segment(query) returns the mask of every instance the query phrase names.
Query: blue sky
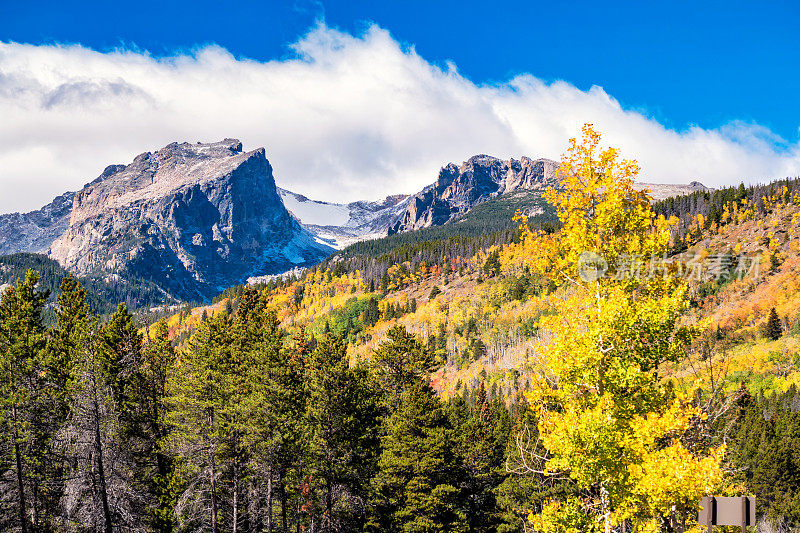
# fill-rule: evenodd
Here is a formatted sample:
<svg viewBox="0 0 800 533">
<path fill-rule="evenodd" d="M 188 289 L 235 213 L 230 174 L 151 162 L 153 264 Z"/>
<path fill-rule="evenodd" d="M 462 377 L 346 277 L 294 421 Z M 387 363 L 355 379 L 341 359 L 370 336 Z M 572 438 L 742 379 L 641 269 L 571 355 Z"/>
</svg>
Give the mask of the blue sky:
<svg viewBox="0 0 800 533">
<path fill-rule="evenodd" d="M 758 182 L 800 174 L 800 8 L 789 2 L 472 2 L 468 1 L 234 2 L 21 2 L 0 1 L 0 212 L 34 210 L 65 190 L 77 190 L 112 163 L 129 163 L 135 155 L 173 142 L 240 138 L 247 150 L 265 146 L 279 185 L 314 198 L 336 201 L 375 199 L 392 193 L 412 193 L 435 180 L 439 167 L 478 154 L 558 158 L 583 123 L 592 121 L 608 142 L 642 163 L 641 181 L 682 184 L 696 179 L 710 186 Z"/>
<path fill-rule="evenodd" d="M 584 90 L 598 84 L 625 106 L 644 111 L 668 127 L 681 129 L 693 124 L 710 129 L 734 120 L 759 123 L 790 142 L 800 137 L 800 2 L 689 1 L 685 2 L 519 2 L 429 1 L 223 2 L 215 1 L 177 2 L 152 1 L 122 2 L 24 2 L 3 0 L 0 19 L 0 39 L 31 43 L 80 43 L 102 51 L 121 46 L 143 48 L 158 56 L 217 42 L 236 56 L 265 60 L 291 55 L 289 47 L 321 17 L 330 26 L 356 34 L 373 21 L 402 42 L 414 45 L 419 54 L 433 62 L 454 61 L 462 74 L 475 82 L 503 81 L 524 72 L 546 80 L 563 79 Z"/>
</svg>

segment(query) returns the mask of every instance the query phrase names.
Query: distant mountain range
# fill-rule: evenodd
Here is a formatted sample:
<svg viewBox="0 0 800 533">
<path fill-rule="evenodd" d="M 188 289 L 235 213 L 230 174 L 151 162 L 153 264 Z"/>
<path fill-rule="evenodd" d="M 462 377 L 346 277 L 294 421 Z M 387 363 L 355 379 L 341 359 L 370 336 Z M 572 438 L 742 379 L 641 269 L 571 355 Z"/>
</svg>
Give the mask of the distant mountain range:
<svg viewBox="0 0 800 533">
<path fill-rule="evenodd" d="M 140 154 L 129 165 L 112 165 L 80 191 L 64 193 L 38 211 L 0 215 L 0 255 L 22 252 L 45 253 L 71 272 L 83 276 L 139 279 L 154 283 L 167 296 L 181 300 L 207 300 L 225 288 L 245 281 L 249 277 L 273 274 L 319 262 L 335 250 L 358 241 L 445 224 L 488 200 L 517 191 L 541 192 L 556 184 L 556 162 L 546 159 L 503 160 L 486 155 L 475 155 L 460 165 L 451 163 L 441 168 L 436 182 L 411 196 L 395 195 L 376 202 L 364 201 L 341 204 L 322 202 L 276 187 L 271 166 L 263 148 L 243 153 L 240 140 L 228 139 L 215 143 L 173 143 L 156 152 Z M 658 199 L 706 188 L 695 181 L 688 185 L 639 184 Z"/>
</svg>

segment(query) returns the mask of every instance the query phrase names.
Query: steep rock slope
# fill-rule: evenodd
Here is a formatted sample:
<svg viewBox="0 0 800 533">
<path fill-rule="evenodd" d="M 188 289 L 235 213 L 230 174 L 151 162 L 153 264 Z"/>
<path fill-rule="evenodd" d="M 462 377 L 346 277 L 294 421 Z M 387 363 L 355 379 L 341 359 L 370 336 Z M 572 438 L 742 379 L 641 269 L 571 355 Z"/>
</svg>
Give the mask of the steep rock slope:
<svg viewBox="0 0 800 533">
<path fill-rule="evenodd" d="M 555 172 L 558 163 L 547 159 L 534 160 L 527 157 L 505 161 L 488 155 L 475 155 L 459 166 L 451 163 L 441 169 L 437 181 L 412 197 L 404 213 L 388 229 L 389 234 L 408 231 L 443 224 L 464 213 L 476 205 L 502 194 L 519 190 L 543 190 L 550 186 L 556 185 Z"/>
<path fill-rule="evenodd" d="M 104 272 L 153 280 L 168 293 L 180 299 L 207 299 L 226 287 L 245 281 L 249 276 L 279 272 L 300 265 L 313 264 L 327 255 L 332 248 L 318 242 L 286 210 L 277 192 L 271 167 L 262 148 L 243 153 L 241 143 L 233 138 L 206 144 L 173 143 L 154 153 L 143 153 L 127 166 L 110 167 L 97 179 L 75 194 L 68 228 L 50 247 L 50 255 L 70 271 L 83 275 Z"/>
<path fill-rule="evenodd" d="M 19 252 L 27 252 L 42 253 L 46 251 L 54 240 L 66 231 L 69 223 L 74 193 L 68 192 L 57 197 L 49 204 L 38 210 L 26 213 L 13 213 L 0 215 L 0 255 L 4 255 Z"/>
</svg>

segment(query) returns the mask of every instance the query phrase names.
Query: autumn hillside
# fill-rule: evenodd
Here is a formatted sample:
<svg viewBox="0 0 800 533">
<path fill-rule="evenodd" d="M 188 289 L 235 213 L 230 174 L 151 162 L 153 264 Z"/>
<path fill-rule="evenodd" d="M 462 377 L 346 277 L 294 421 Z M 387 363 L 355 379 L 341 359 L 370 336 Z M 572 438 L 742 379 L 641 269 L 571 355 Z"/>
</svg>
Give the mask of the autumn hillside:
<svg viewBox="0 0 800 533">
<path fill-rule="evenodd" d="M 432 376 L 435 389 L 446 396 L 475 389 L 482 381 L 493 394 L 501 394 L 509 400 L 529 382 L 536 351 L 539 318 L 550 309 L 547 281 L 519 265 L 517 244 L 490 247 L 472 256 L 433 265 L 404 263 L 391 265 L 384 274 L 384 287 L 369 288 L 360 271 L 334 273 L 330 269 L 314 268 L 300 279 L 276 282 L 262 288 L 277 311 L 283 327 L 291 332 L 303 327 L 315 335 L 331 332 L 347 337 L 351 360 L 367 360 L 392 326 L 400 324 L 424 339 L 444 365 Z M 780 189 L 757 204 L 743 197 L 723 209 L 718 220 L 710 222 L 700 213 L 690 218 L 682 234 L 676 230 L 673 238 L 683 245 L 669 259 L 685 264 L 693 261 L 705 265 L 700 276 L 690 277 L 691 308 L 686 318 L 701 322 L 713 332 L 715 360 L 723 361 L 731 383 L 745 381 L 754 393 L 763 390 L 783 390 L 800 380 L 800 369 L 794 362 L 800 347 L 800 200 Z M 185 339 L 207 315 L 234 310 L 242 287 L 232 289 L 215 304 L 186 310 L 167 319 L 172 337 Z M 764 335 L 768 315 L 773 306 L 780 317 L 784 335 L 777 341 Z M 736 280 L 739 257 L 758 260 L 755 272 Z M 725 272 L 708 271 L 714 261 L 724 263 Z"/>
<path fill-rule="evenodd" d="M 155 308 L 137 318 L 121 301 L 112 314 L 97 310 L 82 280 L 65 274 L 53 295 L 46 290 L 61 272 L 30 269 L 0 296 L 0 388 L 5 408 L 0 422 L 13 438 L 4 441 L 0 492 L 9 504 L 0 515 L 0 526 L 18 523 L 33 530 L 76 531 L 74 523 L 133 524 L 132 531 L 374 531 L 501 532 L 700 531 L 696 506 L 703 495 L 757 494 L 759 523 L 766 528 L 800 528 L 800 281 L 800 187 L 797 180 L 706 190 L 656 202 L 636 185 L 639 163 L 601 145 L 601 135 L 588 123 L 579 137 L 571 139 L 556 174 L 560 184 L 526 203 L 522 196 L 486 204 L 458 230 L 450 227 L 353 245 L 311 268 L 224 290 L 211 305 Z"/>
</svg>

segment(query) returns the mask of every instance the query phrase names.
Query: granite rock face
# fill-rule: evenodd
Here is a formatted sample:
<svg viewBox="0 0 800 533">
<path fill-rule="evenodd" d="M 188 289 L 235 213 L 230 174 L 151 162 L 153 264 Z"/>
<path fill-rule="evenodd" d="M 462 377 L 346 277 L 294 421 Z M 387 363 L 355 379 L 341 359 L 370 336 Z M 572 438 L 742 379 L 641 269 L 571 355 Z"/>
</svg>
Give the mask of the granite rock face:
<svg viewBox="0 0 800 533">
<path fill-rule="evenodd" d="M 443 224 L 466 212 L 474 206 L 505 193 L 520 190 L 544 190 L 548 187 L 556 185 L 555 171 L 559 165 L 555 162 L 547 159 L 534 160 L 526 157 L 506 161 L 487 155 L 475 155 L 460 166 L 451 163 L 441 169 L 436 182 L 410 198 L 405 211 L 388 229 L 389 235 Z"/>
<path fill-rule="evenodd" d="M 141 154 L 129 165 L 108 167 L 103 174 L 74 195 L 68 227 L 50 246 L 49 254 L 67 269 L 80 275 L 110 273 L 152 279 L 168 294 L 183 300 L 206 300 L 225 288 L 245 281 L 250 276 L 277 273 L 294 267 L 313 264 L 328 255 L 333 249 L 320 243 L 291 216 L 278 195 L 271 167 L 262 148 L 243 153 L 241 143 L 233 138 L 206 144 L 173 143 L 160 150 Z"/>
<path fill-rule="evenodd" d="M 25 213 L 13 213 L 0 215 L 0 255 L 22 252 L 44 253 L 55 239 L 65 232 L 69 225 L 74 193 L 68 192 L 57 197 L 49 204 L 36 211 Z"/>
</svg>

